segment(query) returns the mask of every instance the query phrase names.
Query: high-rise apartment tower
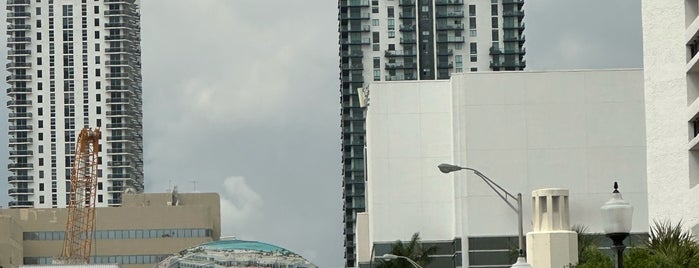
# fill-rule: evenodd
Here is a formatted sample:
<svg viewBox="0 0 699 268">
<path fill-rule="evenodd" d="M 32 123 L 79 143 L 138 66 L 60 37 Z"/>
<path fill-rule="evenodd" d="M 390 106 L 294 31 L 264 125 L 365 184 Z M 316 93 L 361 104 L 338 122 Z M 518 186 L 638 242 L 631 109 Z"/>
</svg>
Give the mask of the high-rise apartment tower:
<svg viewBox="0 0 699 268">
<path fill-rule="evenodd" d="M 524 45 L 523 0 L 339 0 L 339 18 L 342 118 L 343 186 L 345 252 L 346 266 L 351 267 L 355 262 L 355 235 L 356 213 L 365 211 L 365 179 L 364 166 L 364 126 L 365 114 L 358 101 L 357 88 L 365 88 L 373 81 L 427 80 L 447 79 L 455 72 L 523 70 L 526 66 Z"/>
<path fill-rule="evenodd" d="M 97 206 L 117 206 L 121 204 L 123 191 L 143 192 L 142 125 L 139 0 L 7 0 L 8 69 L 9 147 L 10 208 L 41 207 L 65 207 L 68 201 L 72 160 L 75 153 L 76 134 L 84 127 L 100 127 L 102 132 L 98 176 Z"/>
</svg>

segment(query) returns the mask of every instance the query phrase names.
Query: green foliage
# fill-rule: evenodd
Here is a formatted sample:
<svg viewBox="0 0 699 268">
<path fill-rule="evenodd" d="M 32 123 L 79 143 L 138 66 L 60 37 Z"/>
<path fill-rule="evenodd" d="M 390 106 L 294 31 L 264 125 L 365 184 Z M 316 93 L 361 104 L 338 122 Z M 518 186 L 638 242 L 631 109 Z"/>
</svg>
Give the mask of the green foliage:
<svg viewBox="0 0 699 268">
<path fill-rule="evenodd" d="M 409 242 L 405 243 L 399 240 L 394 243 L 391 253 L 398 256 L 404 256 L 414 261 L 424 267 L 431 262 L 429 255 L 436 253 L 437 248 L 435 246 L 424 248 L 420 243 L 420 238 L 419 233 L 415 233 Z M 379 265 L 376 267 L 383 268 L 413 268 L 413 266 L 407 261 L 403 259 L 397 259 L 395 260 L 381 260 Z"/>
<path fill-rule="evenodd" d="M 577 232 L 578 246 L 578 265 L 571 265 L 571 267 L 580 268 L 610 268 L 614 267 L 612 260 L 609 257 L 599 250 L 598 237 L 597 235 L 589 233 L 587 227 L 582 225 L 574 225 L 571 230 Z"/>
<path fill-rule="evenodd" d="M 642 268 L 651 267 L 674 268 L 699 267 L 699 245 L 689 232 L 686 232 L 682 227 L 682 223 L 680 222 L 674 225 L 669 222 L 660 222 L 656 221 L 650 230 L 650 236 L 644 247 L 629 251 L 627 260 L 624 264 L 629 263 L 629 267 L 637 267 Z"/>
</svg>

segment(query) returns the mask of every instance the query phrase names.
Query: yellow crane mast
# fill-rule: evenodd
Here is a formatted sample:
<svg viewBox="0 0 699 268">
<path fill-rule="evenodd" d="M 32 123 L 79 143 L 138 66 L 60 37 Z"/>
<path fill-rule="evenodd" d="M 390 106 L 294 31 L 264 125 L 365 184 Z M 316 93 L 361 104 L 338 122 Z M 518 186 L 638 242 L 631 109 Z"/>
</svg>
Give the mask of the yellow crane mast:
<svg viewBox="0 0 699 268">
<path fill-rule="evenodd" d="M 89 263 L 91 254 L 92 244 L 95 222 L 95 206 L 96 202 L 98 159 L 100 133 L 100 129 L 92 130 L 88 128 L 83 128 L 79 134 L 76 145 L 75 156 L 72 168 L 69 195 L 68 217 L 63 248 L 59 262 L 65 264 L 80 264 Z"/>
</svg>

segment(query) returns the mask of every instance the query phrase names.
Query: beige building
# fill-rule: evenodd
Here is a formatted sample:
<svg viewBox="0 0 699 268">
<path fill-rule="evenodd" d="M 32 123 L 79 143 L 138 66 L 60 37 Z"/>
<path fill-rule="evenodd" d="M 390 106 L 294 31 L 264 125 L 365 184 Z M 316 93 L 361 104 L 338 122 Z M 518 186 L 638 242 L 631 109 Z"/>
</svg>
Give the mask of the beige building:
<svg viewBox="0 0 699 268">
<path fill-rule="evenodd" d="M 97 208 L 96 217 L 96 231 L 94 237 L 91 263 L 119 263 L 124 268 L 152 267 L 167 256 L 202 243 L 220 239 L 220 201 L 217 193 L 202 193 L 178 194 L 173 198 L 172 194 L 162 194 L 127 194 L 123 196 L 123 203 L 121 207 L 111 207 Z M 67 210 L 63 208 L 50 208 L 44 209 L 33 208 L 29 209 L 0 209 L 0 268 L 15 268 L 21 265 L 50 264 L 53 258 L 61 253 L 67 216 Z"/>
</svg>

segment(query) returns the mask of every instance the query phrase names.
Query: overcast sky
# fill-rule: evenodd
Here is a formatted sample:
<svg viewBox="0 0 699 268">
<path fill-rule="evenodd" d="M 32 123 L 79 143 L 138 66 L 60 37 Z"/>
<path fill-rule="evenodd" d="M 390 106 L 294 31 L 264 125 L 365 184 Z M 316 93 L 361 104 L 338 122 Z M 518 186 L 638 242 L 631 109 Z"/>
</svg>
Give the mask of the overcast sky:
<svg viewBox="0 0 699 268">
<path fill-rule="evenodd" d="M 223 234 L 276 244 L 302 255 L 321 267 L 340 267 L 343 263 L 339 107 L 337 8 L 337 0 L 260 1 L 256 0 L 142 0 L 143 98 L 146 192 L 163 192 L 173 184 L 183 191 L 218 192 L 221 196 Z M 619 68 L 642 68 L 640 0 L 527 0 L 525 5 L 527 70 Z M 0 151 L 0 177 L 6 178 L 7 149 Z M 0 141 L 7 141 L 7 119 L 0 121 Z M 4 186 L 0 190 L 0 204 L 6 206 L 8 199 Z M 0 109 L 0 118 L 7 118 L 7 109 Z M 0 50 L 0 59 L 6 61 L 6 50 Z M 0 93 L 0 103 L 6 103 L 7 96 Z M 0 38 L 0 44 L 5 47 L 5 38 Z"/>
</svg>

